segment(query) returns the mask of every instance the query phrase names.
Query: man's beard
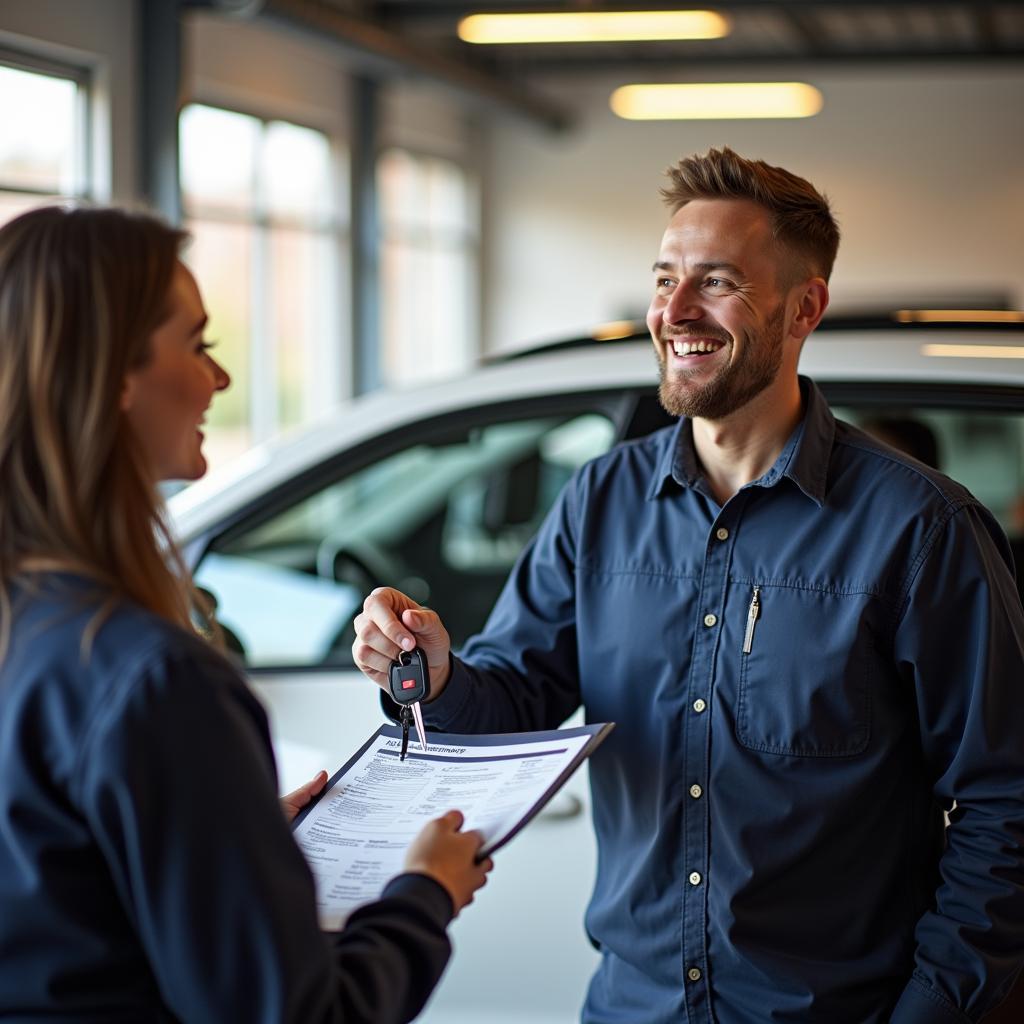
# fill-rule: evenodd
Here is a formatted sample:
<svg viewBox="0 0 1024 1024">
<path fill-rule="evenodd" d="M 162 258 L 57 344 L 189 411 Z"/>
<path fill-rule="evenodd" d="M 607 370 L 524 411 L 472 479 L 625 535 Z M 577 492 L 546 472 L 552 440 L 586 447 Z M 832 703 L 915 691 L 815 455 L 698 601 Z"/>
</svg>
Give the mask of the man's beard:
<svg viewBox="0 0 1024 1024">
<path fill-rule="evenodd" d="M 703 386 L 691 386 L 678 378 L 683 374 L 676 373 L 676 379 L 670 379 L 666 371 L 667 357 L 660 348 L 656 348 L 660 374 L 659 397 L 661 404 L 670 415 L 719 420 L 741 408 L 774 382 L 781 365 L 783 353 L 784 304 L 780 303 L 769 317 L 762 331 L 757 334 L 744 331 L 741 362 L 726 365 Z M 663 331 L 662 341 L 671 342 L 672 337 L 689 335 L 672 335 Z M 691 328 L 693 336 L 704 336 L 695 323 Z M 717 331 L 710 336 L 720 337 Z"/>
</svg>

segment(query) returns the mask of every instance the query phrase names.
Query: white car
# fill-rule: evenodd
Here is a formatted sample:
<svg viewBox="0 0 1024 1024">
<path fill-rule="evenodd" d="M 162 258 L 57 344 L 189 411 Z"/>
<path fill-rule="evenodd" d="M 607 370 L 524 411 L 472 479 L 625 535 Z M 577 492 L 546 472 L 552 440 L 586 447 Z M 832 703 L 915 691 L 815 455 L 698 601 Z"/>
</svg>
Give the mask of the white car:
<svg viewBox="0 0 1024 1024">
<path fill-rule="evenodd" d="M 573 470 L 620 440 L 641 435 L 668 422 L 656 399 L 656 367 L 651 343 L 639 332 L 619 341 L 582 343 L 507 359 L 459 379 L 409 391 L 376 394 L 353 402 L 328 421 L 297 435 L 266 445 L 172 497 L 171 518 L 199 584 L 217 595 L 218 617 L 240 643 L 249 677 L 270 711 L 283 791 L 309 778 L 321 767 L 336 770 L 382 722 L 377 688 L 355 671 L 351 663 L 352 619 L 370 588 L 387 583 L 440 612 L 457 647 L 481 626 L 518 553 Z M 1024 325 L 944 324 L 925 326 L 906 314 L 907 323 L 820 330 L 806 345 L 800 368 L 823 388 L 839 416 L 866 426 L 939 465 L 993 509 L 1015 542 L 1024 525 Z M 596 959 L 581 925 L 596 862 L 585 773 L 581 771 L 542 815 L 498 855 L 490 884 L 452 927 L 457 955 L 421 1019 L 431 1024 L 568 1024 L 575 1021 Z"/>
</svg>

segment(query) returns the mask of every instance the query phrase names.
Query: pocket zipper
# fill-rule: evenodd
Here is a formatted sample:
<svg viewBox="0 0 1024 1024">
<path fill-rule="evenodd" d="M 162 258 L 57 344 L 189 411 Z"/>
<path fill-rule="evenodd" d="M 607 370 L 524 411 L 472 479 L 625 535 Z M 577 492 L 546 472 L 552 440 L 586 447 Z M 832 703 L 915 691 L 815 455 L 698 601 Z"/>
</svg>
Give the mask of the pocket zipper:
<svg viewBox="0 0 1024 1024">
<path fill-rule="evenodd" d="M 760 587 L 755 586 L 749 607 L 748 612 L 742 652 L 747 655 L 751 652 L 755 628 L 760 612 Z"/>
</svg>

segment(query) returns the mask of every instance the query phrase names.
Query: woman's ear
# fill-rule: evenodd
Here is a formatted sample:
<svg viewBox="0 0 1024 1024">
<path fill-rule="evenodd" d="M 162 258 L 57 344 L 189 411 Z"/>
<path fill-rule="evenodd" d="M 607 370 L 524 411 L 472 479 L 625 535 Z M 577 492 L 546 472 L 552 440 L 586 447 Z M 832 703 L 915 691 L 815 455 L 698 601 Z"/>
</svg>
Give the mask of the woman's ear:
<svg viewBox="0 0 1024 1024">
<path fill-rule="evenodd" d="M 129 374 L 125 378 L 122 387 L 119 403 L 119 408 L 122 413 L 128 413 L 134 405 L 136 392 L 136 382 L 133 375 Z"/>
</svg>

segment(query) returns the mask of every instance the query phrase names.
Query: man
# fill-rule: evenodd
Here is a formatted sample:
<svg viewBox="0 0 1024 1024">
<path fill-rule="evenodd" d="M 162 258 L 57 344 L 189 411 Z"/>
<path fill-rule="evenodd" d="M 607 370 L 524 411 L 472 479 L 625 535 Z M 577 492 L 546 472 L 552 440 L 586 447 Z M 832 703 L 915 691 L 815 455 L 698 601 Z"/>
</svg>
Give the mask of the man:
<svg viewBox="0 0 1024 1024">
<path fill-rule="evenodd" d="M 600 862 L 586 929 L 603 956 L 582 1011 L 587 1024 L 814 1022 L 818 1024 L 930 1024 L 977 1021 L 1004 996 L 1024 958 L 1024 622 L 1005 538 L 989 513 L 962 487 L 833 417 L 818 389 L 796 373 L 801 346 L 823 316 L 839 233 L 826 201 L 806 180 L 724 149 L 680 161 L 663 193 L 672 212 L 656 263 L 648 322 L 661 372 L 660 397 L 679 425 L 614 449 L 577 473 L 513 571 L 484 630 L 455 659 L 440 618 L 392 589 L 376 590 L 357 619 L 356 664 L 379 685 L 397 650 L 419 643 L 429 658 L 434 696 L 424 711 L 433 728 L 464 732 L 552 728 L 582 703 L 590 720 L 614 720 L 618 727 L 590 765 Z"/>
</svg>

